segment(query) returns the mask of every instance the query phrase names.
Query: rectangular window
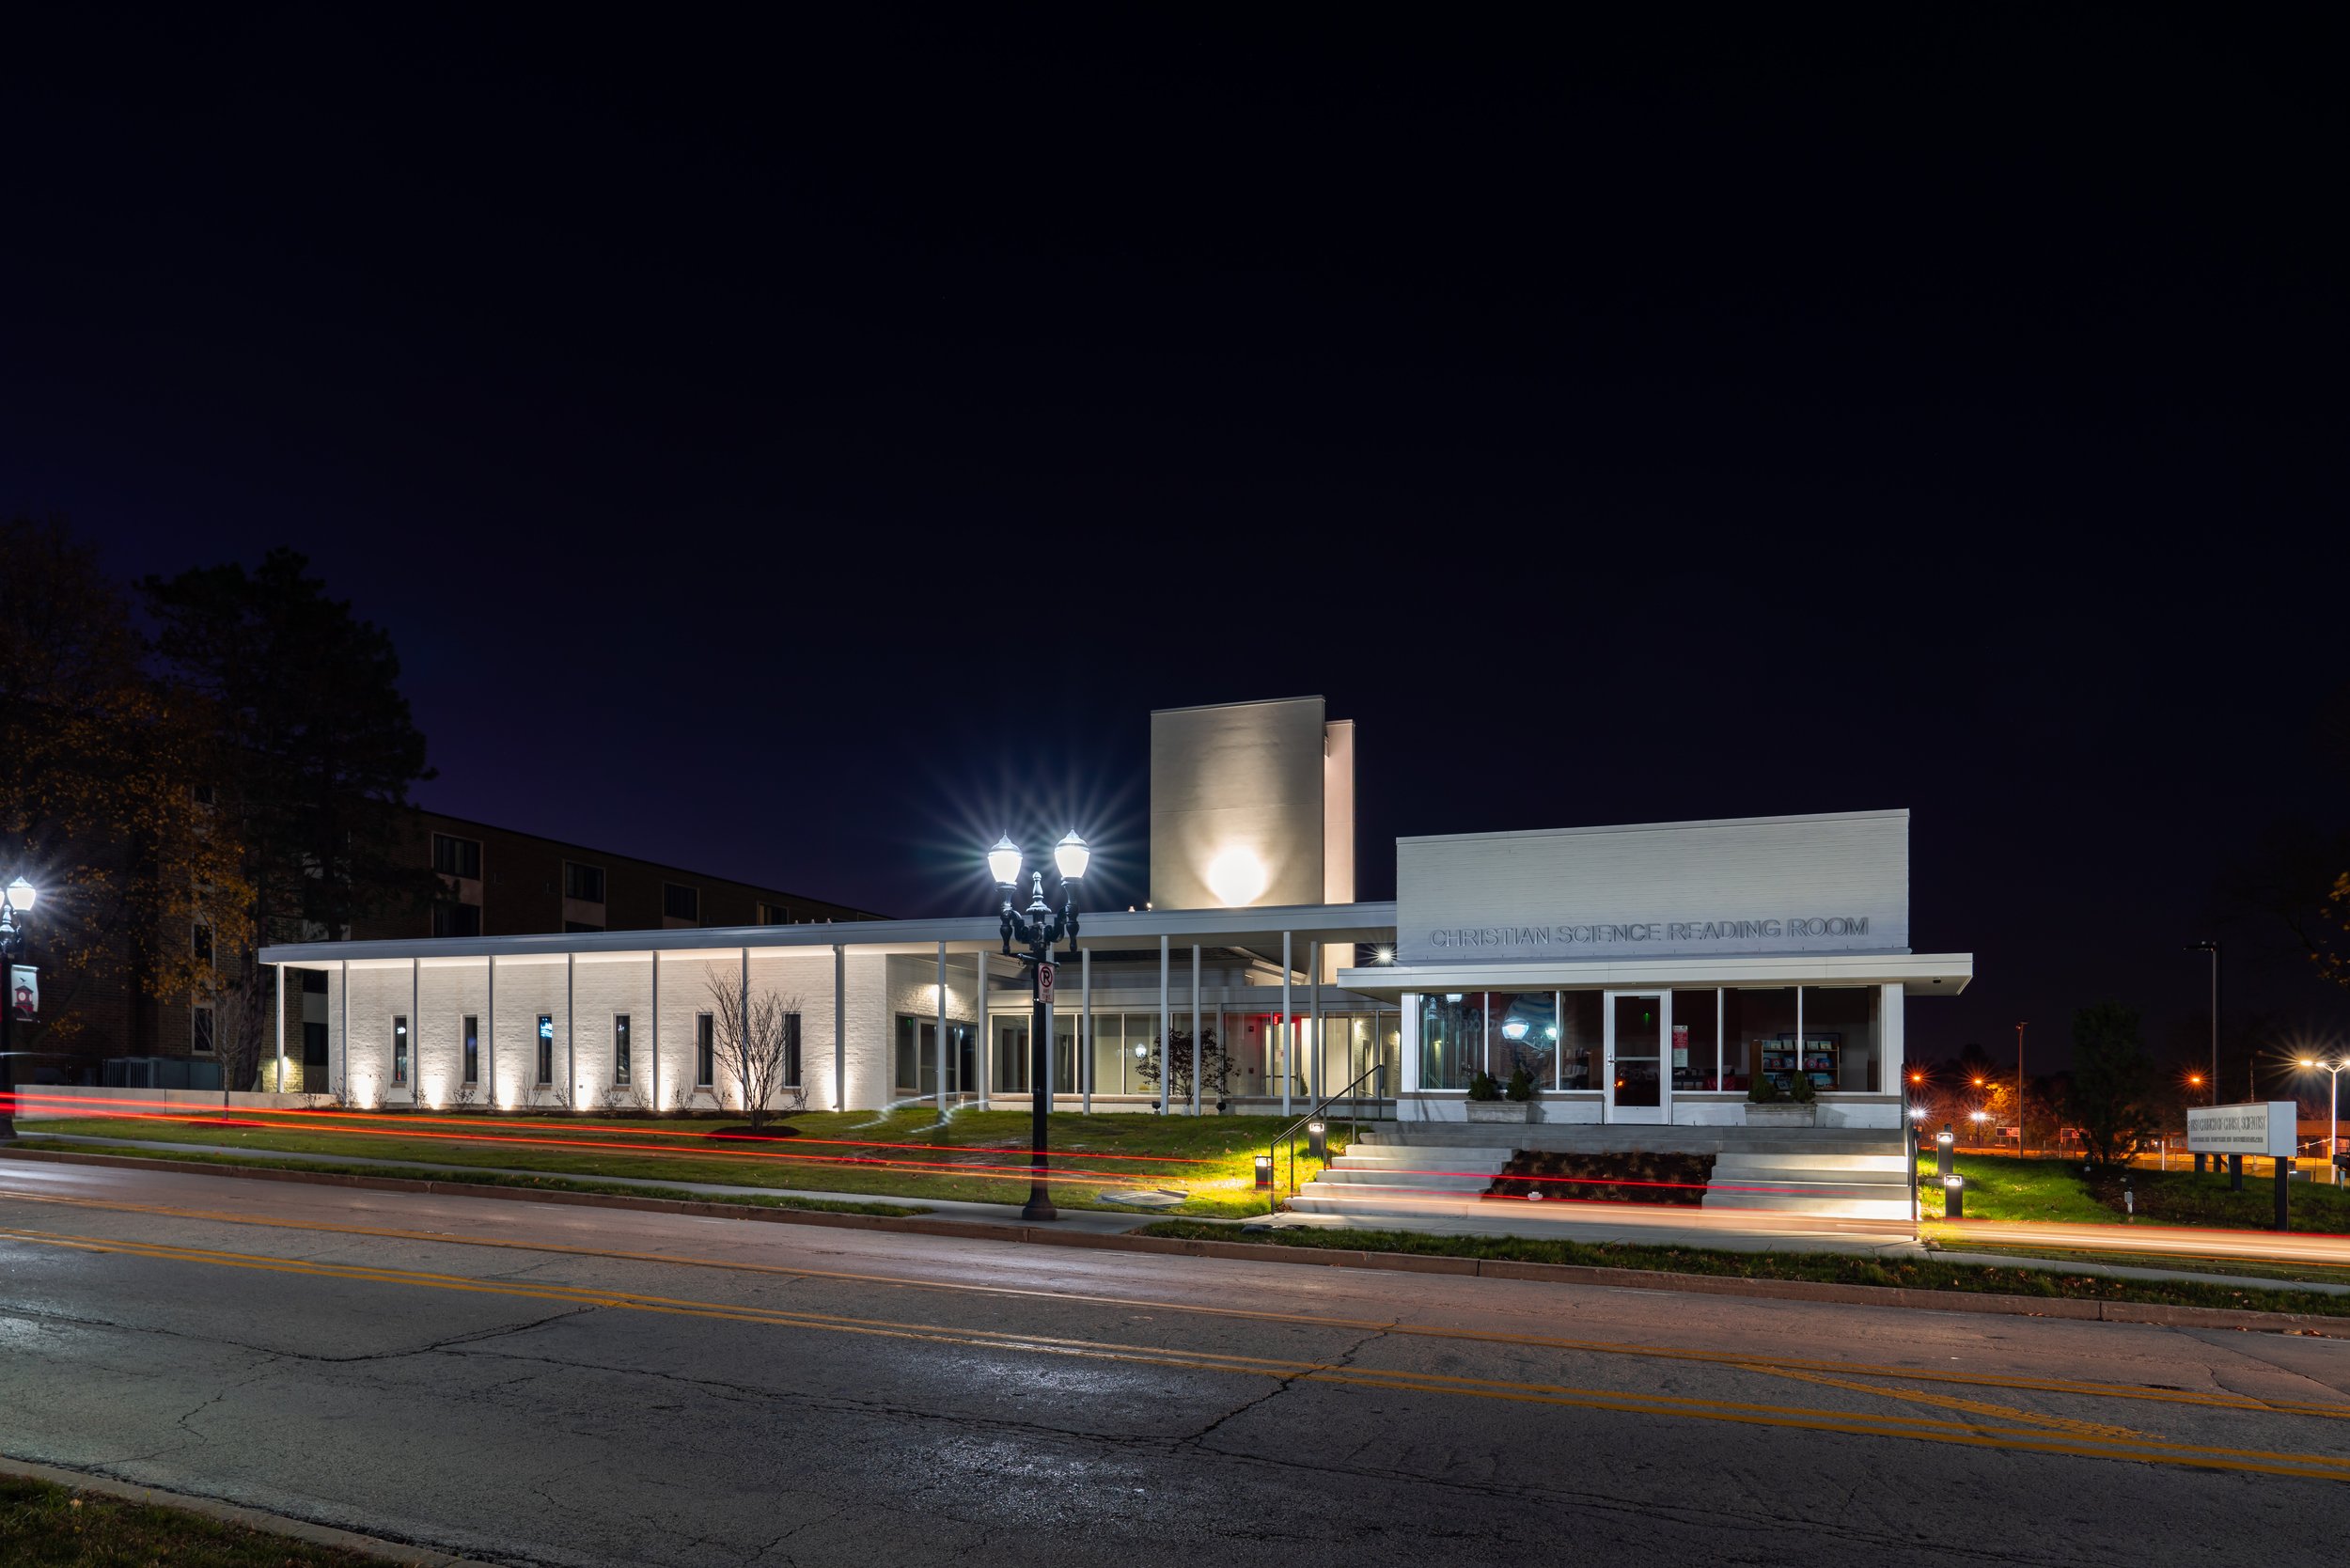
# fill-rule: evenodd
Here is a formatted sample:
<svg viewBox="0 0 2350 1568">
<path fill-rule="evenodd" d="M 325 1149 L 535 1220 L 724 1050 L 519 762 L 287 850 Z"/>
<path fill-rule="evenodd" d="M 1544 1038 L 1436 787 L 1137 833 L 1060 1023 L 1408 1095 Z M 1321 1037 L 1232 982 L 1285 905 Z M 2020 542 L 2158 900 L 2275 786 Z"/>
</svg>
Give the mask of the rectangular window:
<svg viewBox="0 0 2350 1568">
<path fill-rule="evenodd" d="M 192 927 L 192 951 L 197 961 L 209 965 L 213 962 L 213 936 L 210 925 L 198 922 Z"/>
<path fill-rule="evenodd" d="M 410 1049 L 409 1022 L 406 1016 L 396 1015 L 392 1020 L 393 1069 L 392 1082 L 396 1086 L 405 1086 L 409 1080 Z"/>
<path fill-rule="evenodd" d="M 757 906 L 757 922 L 761 925 L 782 925 L 791 923 L 791 916 L 788 905 L 761 902 Z"/>
<path fill-rule="evenodd" d="M 1543 992 L 1493 995 L 1493 1061 L 1489 1071 L 1506 1085 L 1517 1072 L 1524 1069 L 1537 1091 L 1554 1084 L 1554 1062 L 1561 1034 L 1557 1014 L 1559 993 Z M 1330 1088 L 1343 1087 L 1343 1078 Z"/>
<path fill-rule="evenodd" d="M 192 1049 L 198 1054 L 212 1054 L 214 1049 L 214 1016 L 212 1008 L 202 1006 L 192 1009 Z"/>
<path fill-rule="evenodd" d="M 1734 1090 L 1749 1090 L 1757 1074 L 1769 1076 L 1782 1090 L 1789 1086 L 1795 1064 L 1796 992 L 1791 988 L 1728 989 L 1722 998 L 1725 1063 L 1724 1089 Z"/>
<path fill-rule="evenodd" d="M 478 905 L 451 902 L 439 902 L 434 905 L 432 916 L 432 934 L 436 937 L 462 937 L 481 935 L 481 911 Z"/>
<path fill-rule="evenodd" d="M 1716 1088 L 1719 1071 L 1717 992 L 1709 990 L 1675 990 L 1671 996 L 1671 1038 L 1669 1047 L 1671 1081 L 1675 1090 L 1711 1090 Z"/>
<path fill-rule="evenodd" d="M 306 995 L 327 995 L 329 988 L 329 978 L 326 971 L 320 969 L 304 969 L 299 971 L 301 978 L 301 991 Z"/>
<path fill-rule="evenodd" d="M 784 1014 L 784 1058 L 782 1084 L 793 1088 L 801 1085 L 802 1032 L 802 1015 L 796 1011 Z"/>
<path fill-rule="evenodd" d="M 1880 988 L 1873 986 L 1845 987 L 1806 987 L 1802 991 L 1803 1067 L 1818 1090 L 1846 1092 L 1877 1092 L 1879 1088 Z"/>
<path fill-rule="evenodd" d="M 566 933 L 601 933 L 606 928 L 602 925 L 567 919 L 564 924 Z"/>
<path fill-rule="evenodd" d="M 664 913 L 666 917 L 686 921 L 699 922 L 697 887 L 664 883 Z"/>
<path fill-rule="evenodd" d="M 696 1014 L 696 1086 L 701 1088 L 714 1088 L 715 1064 L 714 1041 L 714 1016 L 708 1011 Z"/>
<path fill-rule="evenodd" d="M 477 1015 L 464 1015 L 462 1021 L 462 1083 L 469 1085 L 478 1084 L 479 1080 L 479 1048 L 478 1021 Z"/>
<path fill-rule="evenodd" d="M 1429 994 L 1420 996 L 1420 1087 L 1424 1090 L 1466 1090 L 1477 1074 L 1484 1070 L 1487 998 L 1483 993 Z M 1269 1043 L 1268 1092 L 1277 1092 L 1282 1065 L 1283 1043 L 1277 1020 L 1275 1038 Z"/>
<path fill-rule="evenodd" d="M 631 1046 L 631 1020 L 628 1014 L 615 1014 L 613 1027 L 614 1083 L 618 1086 L 627 1086 L 631 1080 L 632 1058 Z"/>
<path fill-rule="evenodd" d="M 302 1062 L 305 1068 L 325 1069 L 329 1064 L 330 1038 L 329 1026 L 324 1022 L 305 1022 L 302 1027 Z"/>
<path fill-rule="evenodd" d="M 1568 1090 L 1597 1090 L 1602 1088 L 1605 1050 L 1602 993 L 1595 991 L 1569 991 L 1561 994 L 1560 1085 Z"/>
<path fill-rule="evenodd" d="M 481 846 L 477 841 L 437 833 L 432 835 L 433 869 L 440 874 L 478 881 L 481 874 Z"/>
<path fill-rule="evenodd" d="M 537 1037 L 536 1085 L 542 1087 L 552 1086 L 553 1081 L 554 1029 L 552 1015 L 541 1014 L 537 1017 Z"/>
<path fill-rule="evenodd" d="M 584 902 L 605 902 L 605 881 L 603 868 L 565 861 L 563 868 L 564 897 Z"/>
</svg>

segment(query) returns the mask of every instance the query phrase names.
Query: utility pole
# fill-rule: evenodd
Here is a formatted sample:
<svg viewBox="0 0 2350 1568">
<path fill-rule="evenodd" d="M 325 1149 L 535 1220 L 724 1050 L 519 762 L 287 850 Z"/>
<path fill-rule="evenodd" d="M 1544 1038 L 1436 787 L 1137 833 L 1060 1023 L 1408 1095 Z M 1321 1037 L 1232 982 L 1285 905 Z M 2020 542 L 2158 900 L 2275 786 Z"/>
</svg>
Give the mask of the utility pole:
<svg viewBox="0 0 2350 1568">
<path fill-rule="evenodd" d="M 2026 1023 L 2020 1022 L 2016 1025 L 2018 1067 L 2017 1072 L 2018 1091 L 2017 1105 L 2018 1134 L 2018 1157 L 2023 1159 L 2028 1148 L 2026 1131 L 2024 1050 Z"/>
<path fill-rule="evenodd" d="M 2185 950 L 2208 952 L 2210 962 L 2210 1037 L 2211 1069 L 2209 1081 L 2213 1105 L 2218 1105 L 2219 1083 L 2218 1058 L 2220 1024 L 2220 942 L 2207 939 L 2188 946 Z M 2248 1084 L 2250 1071 L 2248 1063 Z"/>
</svg>

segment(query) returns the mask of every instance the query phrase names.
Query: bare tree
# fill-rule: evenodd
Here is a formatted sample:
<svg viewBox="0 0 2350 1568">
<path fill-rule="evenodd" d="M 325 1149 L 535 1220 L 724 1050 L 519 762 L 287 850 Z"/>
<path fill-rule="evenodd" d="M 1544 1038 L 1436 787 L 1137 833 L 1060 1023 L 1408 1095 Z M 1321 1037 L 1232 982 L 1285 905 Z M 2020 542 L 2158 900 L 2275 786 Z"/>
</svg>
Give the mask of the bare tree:
<svg viewBox="0 0 2350 1568">
<path fill-rule="evenodd" d="M 802 1011 L 802 997 L 767 991 L 747 992 L 720 973 L 707 976 L 707 988 L 712 1001 L 713 1055 L 719 1076 L 737 1084 L 753 1130 L 759 1130 L 771 1113 L 770 1102 L 785 1085 L 789 1073 L 790 1020 Z"/>
<path fill-rule="evenodd" d="M 193 1004 L 212 1010 L 212 1045 L 220 1066 L 223 1092 L 254 1089 L 275 1011 L 274 972 L 249 961 L 227 972 L 214 970 L 194 990 Z"/>
</svg>

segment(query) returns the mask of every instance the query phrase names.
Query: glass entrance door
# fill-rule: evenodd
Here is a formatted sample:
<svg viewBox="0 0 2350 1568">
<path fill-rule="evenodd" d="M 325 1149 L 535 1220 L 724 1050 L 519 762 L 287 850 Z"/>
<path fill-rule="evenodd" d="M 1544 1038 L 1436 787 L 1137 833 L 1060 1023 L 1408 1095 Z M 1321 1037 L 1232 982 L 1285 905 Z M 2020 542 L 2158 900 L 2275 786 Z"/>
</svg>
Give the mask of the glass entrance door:
<svg viewBox="0 0 2350 1568">
<path fill-rule="evenodd" d="M 1607 1121 L 1629 1123 L 1661 1123 L 1668 1121 L 1663 1043 L 1669 1032 L 1668 996 L 1661 993 L 1608 993 L 1606 1005 L 1606 1047 L 1608 1068 Z"/>
</svg>

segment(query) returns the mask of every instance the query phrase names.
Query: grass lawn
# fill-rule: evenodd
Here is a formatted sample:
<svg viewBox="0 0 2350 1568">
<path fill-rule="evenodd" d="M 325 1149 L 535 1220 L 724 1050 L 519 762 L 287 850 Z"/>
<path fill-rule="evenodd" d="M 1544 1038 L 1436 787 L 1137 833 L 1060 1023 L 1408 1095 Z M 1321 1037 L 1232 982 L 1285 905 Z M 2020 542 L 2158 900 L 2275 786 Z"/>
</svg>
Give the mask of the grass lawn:
<svg viewBox="0 0 2350 1568">
<path fill-rule="evenodd" d="M 1837 1253 L 1753 1253 L 1622 1244 L 1589 1244 L 1564 1240 L 1296 1227 L 1246 1232 L 1228 1223 L 1171 1220 L 1144 1227 L 1139 1234 L 1409 1254 L 1454 1256 L 1763 1279 L 1785 1279 L 1982 1294 L 2298 1312 L 2350 1318 L 2350 1297 L 2311 1292 L 2245 1288 L 2188 1281 L 2145 1281 L 2071 1274 L 2060 1270 L 1950 1263 L 1933 1260 L 1886 1260 Z"/>
<path fill-rule="evenodd" d="M 801 1113 L 787 1120 L 795 1137 L 756 1140 L 707 1137 L 744 1130 L 741 1119 L 659 1120 L 441 1113 L 309 1112 L 258 1125 L 222 1125 L 211 1116 L 79 1118 L 31 1123 L 36 1131 L 298 1153 L 327 1153 L 528 1170 L 552 1176 L 704 1182 L 919 1200 L 963 1200 L 1016 1204 L 1026 1200 L 1028 1115 L 1024 1111 L 958 1112 L 941 1128 L 928 1106 L 889 1112 Z M 1122 1209 L 1098 1196 L 1104 1190 L 1167 1189 L 1185 1195 L 1177 1214 L 1232 1216 L 1262 1214 L 1266 1200 L 1253 1189 L 1253 1157 L 1286 1122 L 1277 1118 L 1055 1114 L 1050 1133 L 1054 1167 L 1069 1174 L 1052 1184 L 1056 1203 L 1073 1208 Z M 1001 1168 L 972 1172 L 902 1168 L 904 1163 Z M 1314 1170 L 1300 1144 L 1297 1178 L 1302 1184 Z M 256 1123 L 266 1119 L 240 1111 L 227 1121 Z M 1334 1128 L 1333 1152 L 1344 1145 L 1343 1130 Z"/>
<path fill-rule="evenodd" d="M 0 1562 L 37 1568 L 134 1568 L 138 1565 L 171 1564 L 175 1568 L 358 1568 L 387 1563 L 388 1560 L 306 1543 L 167 1507 L 135 1504 L 34 1480 L 0 1477 Z"/>
<path fill-rule="evenodd" d="M 2102 1169 L 2088 1175 L 2078 1162 L 1959 1154 L 1954 1167 L 1966 1179 L 1966 1208 L 1970 1219 L 2120 1224 L 2127 1219 L 2123 1200 L 2123 1171 Z M 2156 1224 L 2264 1230 L 2273 1223 L 2273 1179 L 2247 1177 L 2244 1190 L 2231 1193 L 2224 1175 L 2137 1168 L 2126 1172 L 2138 1221 Z M 2290 1224 L 2295 1231 L 2350 1233 L 2350 1190 L 2316 1182 L 2296 1182 L 2291 1185 Z M 1930 1156 L 1920 1162 L 1920 1196 L 1926 1219 L 1943 1217 L 1943 1194 Z"/>
</svg>

